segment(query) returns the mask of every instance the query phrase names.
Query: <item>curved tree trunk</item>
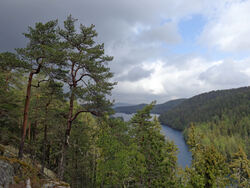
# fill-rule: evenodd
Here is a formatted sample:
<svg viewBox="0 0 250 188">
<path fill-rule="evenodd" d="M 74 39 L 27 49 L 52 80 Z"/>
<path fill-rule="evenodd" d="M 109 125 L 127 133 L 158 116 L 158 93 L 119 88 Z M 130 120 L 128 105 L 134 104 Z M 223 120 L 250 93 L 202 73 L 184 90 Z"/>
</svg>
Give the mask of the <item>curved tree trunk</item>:
<svg viewBox="0 0 250 188">
<path fill-rule="evenodd" d="M 20 159 L 22 159 L 23 156 L 24 144 L 25 139 L 26 135 L 26 131 L 28 118 L 29 106 L 31 94 L 31 90 L 33 75 L 39 73 L 41 68 L 41 64 L 40 63 L 36 70 L 34 70 L 30 72 L 27 86 L 25 102 L 23 120 L 22 130 L 21 141 L 20 141 L 18 157 Z"/>
<path fill-rule="evenodd" d="M 28 118 L 29 105 L 30 101 L 31 91 L 31 87 L 33 76 L 34 73 L 32 71 L 29 75 L 29 78 L 27 87 L 25 103 L 23 119 L 22 131 L 21 140 L 19 147 L 19 151 L 18 156 L 19 159 L 22 159 L 23 155 L 24 143 L 26 134 L 26 130 Z"/>
</svg>

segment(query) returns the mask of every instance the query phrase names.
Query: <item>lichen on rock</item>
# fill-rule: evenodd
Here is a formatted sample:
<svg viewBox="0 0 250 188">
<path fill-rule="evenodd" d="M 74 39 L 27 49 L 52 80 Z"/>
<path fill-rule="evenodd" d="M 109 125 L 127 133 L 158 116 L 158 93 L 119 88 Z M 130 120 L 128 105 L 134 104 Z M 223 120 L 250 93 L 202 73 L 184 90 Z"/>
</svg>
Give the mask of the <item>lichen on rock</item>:
<svg viewBox="0 0 250 188">
<path fill-rule="evenodd" d="M 7 187 L 14 182 L 13 178 L 14 174 L 14 170 L 13 166 L 8 163 L 8 162 L 1 160 L 0 161 L 0 188 L 1 186 L 3 187 Z"/>
</svg>

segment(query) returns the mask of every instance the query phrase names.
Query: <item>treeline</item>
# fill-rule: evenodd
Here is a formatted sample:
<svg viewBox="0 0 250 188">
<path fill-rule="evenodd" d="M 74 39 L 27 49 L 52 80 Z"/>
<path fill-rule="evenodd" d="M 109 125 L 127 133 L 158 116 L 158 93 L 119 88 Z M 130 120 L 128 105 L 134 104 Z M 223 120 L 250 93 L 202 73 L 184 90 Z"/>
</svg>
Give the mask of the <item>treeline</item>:
<svg viewBox="0 0 250 188">
<path fill-rule="evenodd" d="M 214 119 L 221 119 L 223 115 L 227 115 L 234 118 L 236 121 L 250 114 L 250 87 L 243 87 L 243 88 L 224 90 L 213 91 L 195 96 L 185 101 L 179 105 L 172 109 L 166 112 L 161 114 L 160 119 L 161 122 L 170 126 L 177 129 L 182 130 L 190 124 L 190 122 L 208 122 Z"/>
<path fill-rule="evenodd" d="M 162 104 L 158 104 L 154 106 L 151 112 L 151 113 L 156 114 L 160 114 L 167 111 L 172 109 L 180 104 L 187 99 L 177 99 L 175 100 L 171 100 Z M 127 106 L 116 107 L 114 108 L 115 112 L 120 113 L 125 113 L 130 114 L 135 113 L 139 110 L 141 110 L 148 104 L 141 104 L 137 105 Z"/>
<path fill-rule="evenodd" d="M 208 145 L 203 143 L 204 134 L 199 131 L 198 127 L 191 125 L 189 128 L 187 135 L 187 143 L 189 146 L 192 153 L 192 163 L 191 168 L 186 168 L 184 177 L 188 179 L 188 186 L 195 187 L 250 187 L 250 162 L 247 156 L 242 148 L 240 146 L 236 153 L 233 154 L 231 159 L 227 160 L 225 156 L 212 144 Z"/>
<path fill-rule="evenodd" d="M 178 168 L 176 155 L 177 149 L 173 143 L 165 139 L 160 132 L 161 128 L 157 119 L 151 120 L 150 112 L 153 107 L 154 103 L 137 112 L 129 122 L 125 122 L 118 118 L 111 118 L 112 104 L 106 97 L 111 91 L 114 84 L 108 80 L 113 77 L 106 64 L 113 58 L 104 55 L 104 44 L 96 44 L 93 38 L 97 35 L 93 25 L 89 27 L 81 25 L 78 32 L 74 25 L 76 20 L 69 16 L 64 23 L 64 28 L 57 28 L 57 21 L 52 21 L 44 24 L 38 23 L 25 34 L 29 42 L 25 48 L 17 49 L 16 53 L 5 52 L 0 54 L 0 144 L 5 145 L 10 145 L 20 149 L 17 158 L 22 159 L 28 157 L 35 163 L 40 164 L 40 175 L 44 176 L 47 167 L 57 173 L 57 177 L 70 183 L 71 187 L 200 187 L 224 187 L 228 185 L 236 185 L 243 187 L 249 185 L 249 161 L 241 148 L 233 155 L 232 160 L 228 161 L 214 146 L 202 144 L 200 133 L 193 127 L 188 133 L 188 142 L 192 150 L 193 157 L 192 166 L 183 170 Z"/>
<path fill-rule="evenodd" d="M 214 145 L 227 159 L 228 160 L 232 159 L 234 153 L 238 151 L 240 147 L 244 150 L 248 157 L 249 159 L 250 157 L 250 142 L 249 138 L 250 132 L 250 117 L 249 115 L 241 119 L 236 121 L 234 118 L 229 116 L 223 115 L 221 119 L 219 120 L 215 120 L 208 122 L 201 123 L 197 123 L 193 124 L 197 127 L 197 131 L 204 135 L 202 139 L 201 139 L 203 144 L 206 145 Z M 185 128 L 184 133 L 184 135 L 187 139 L 187 135 L 189 131 L 189 128 Z"/>
</svg>

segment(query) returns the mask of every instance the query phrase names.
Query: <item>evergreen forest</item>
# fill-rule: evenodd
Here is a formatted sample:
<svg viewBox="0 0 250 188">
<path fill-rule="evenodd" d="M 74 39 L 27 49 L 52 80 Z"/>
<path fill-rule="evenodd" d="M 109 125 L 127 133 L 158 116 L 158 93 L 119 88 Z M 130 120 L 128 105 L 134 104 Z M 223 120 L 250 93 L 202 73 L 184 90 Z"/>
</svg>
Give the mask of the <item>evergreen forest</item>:
<svg viewBox="0 0 250 188">
<path fill-rule="evenodd" d="M 74 188 L 91 187 L 155 187 L 177 188 L 250 187 L 249 135 L 250 131 L 250 87 L 224 91 L 214 91 L 210 93 L 202 94 L 189 99 L 182 99 L 166 103 L 168 106 L 157 106 L 155 101 L 148 105 L 143 105 L 143 109 L 137 111 L 129 122 L 125 122 L 122 118 L 114 118 L 113 102 L 110 98 L 112 90 L 117 83 L 113 78 L 113 74 L 110 70 L 109 63 L 113 60 L 112 56 L 106 55 L 104 44 L 96 42 L 97 32 L 94 25 L 86 26 L 82 24 L 78 25 L 77 19 L 69 15 L 62 25 L 56 19 L 45 23 L 38 22 L 24 33 L 27 43 L 25 47 L 16 49 L 11 52 L 0 52 L 0 161 L 5 161 L 13 165 L 16 171 L 12 185 L 21 186 L 30 178 L 32 187 L 42 187 L 46 179 L 52 179 L 58 181 L 63 185 Z M 161 131 L 161 122 L 184 131 L 186 141 L 192 153 L 192 165 L 183 169 L 177 165 L 177 160 L 178 149 L 173 142 L 165 138 Z M 160 122 L 156 117 L 152 119 L 150 114 L 153 110 L 161 111 Z"/>
<path fill-rule="evenodd" d="M 213 91 L 195 96 L 189 99 L 172 109 L 161 114 L 159 119 L 164 124 L 171 126 L 176 129 L 183 130 L 186 138 L 191 124 L 192 124 L 196 127 L 198 131 L 204 135 L 202 141 L 206 145 L 214 145 L 219 151 L 225 155 L 228 160 L 232 158 L 234 153 L 238 151 L 240 147 L 244 150 L 249 159 L 250 156 L 250 143 L 249 139 L 250 133 L 250 87 L 242 87 L 242 88 L 226 90 Z"/>
</svg>

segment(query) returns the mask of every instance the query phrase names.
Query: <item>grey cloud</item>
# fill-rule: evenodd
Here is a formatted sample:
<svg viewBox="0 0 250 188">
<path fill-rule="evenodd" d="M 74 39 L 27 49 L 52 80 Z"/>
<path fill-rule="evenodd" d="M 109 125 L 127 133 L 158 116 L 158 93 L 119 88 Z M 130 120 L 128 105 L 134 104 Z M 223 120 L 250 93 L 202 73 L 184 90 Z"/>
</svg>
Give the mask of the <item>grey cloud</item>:
<svg viewBox="0 0 250 188">
<path fill-rule="evenodd" d="M 143 32 L 142 33 L 139 38 L 139 40 L 145 41 L 148 42 L 164 42 L 168 44 L 175 44 L 181 41 L 181 38 L 179 34 L 178 35 L 177 27 L 174 23 L 170 22 L 152 29 L 151 30 L 147 30 Z"/>
<path fill-rule="evenodd" d="M 143 62 L 151 61 L 156 59 L 161 56 L 162 50 L 160 46 L 156 47 L 153 47 L 149 45 L 144 45 L 129 43 L 125 43 L 127 44 L 121 44 L 121 46 L 110 46 L 106 52 L 110 55 L 114 55 L 114 60 L 110 63 L 111 69 L 111 70 L 115 72 L 115 76 L 119 76 L 120 74 L 125 72 L 133 67 L 140 65 Z"/>
<path fill-rule="evenodd" d="M 248 85 L 250 81 L 250 77 L 244 73 L 243 74 L 244 69 L 239 65 L 237 65 L 237 62 L 228 61 L 224 61 L 222 64 L 213 66 L 204 72 L 200 74 L 199 78 L 205 82 L 214 86 L 218 88 L 228 88 L 244 86 Z"/>
<path fill-rule="evenodd" d="M 119 93 L 114 91 L 112 97 L 116 99 L 119 99 L 119 101 L 128 103 L 132 104 L 149 103 L 157 99 L 157 103 L 163 103 L 167 101 L 173 99 L 169 96 L 159 95 L 150 94 L 148 93 L 142 94 L 138 94 L 124 93 Z M 116 102 L 118 102 L 117 100 Z"/>
<path fill-rule="evenodd" d="M 134 67 L 125 75 L 118 77 L 118 81 L 137 81 L 143 78 L 145 78 L 149 76 L 150 76 L 151 72 L 152 71 L 146 70 L 145 70 L 142 68 L 138 66 L 136 67 Z"/>
<path fill-rule="evenodd" d="M 80 22 L 87 25 L 91 24 L 95 24 L 101 40 L 106 43 L 124 38 L 124 37 L 136 23 L 140 23 L 148 25 L 157 25 L 164 19 L 181 17 L 182 14 L 199 10 L 201 8 L 198 0 L 191 0 L 196 3 L 181 3 L 181 0 L 171 1 L 173 0 L 157 0 L 153 1 L 137 0 L 138 1 L 130 0 L 100 0 L 74 0 L 70 1 L 62 0 L 45 0 L 41 1 L 37 0 L 4 0 L 1 1 L 0 12 L 1 34 L 3 33 L 1 43 L 0 50 L 19 47 L 25 44 L 24 40 L 20 40 L 20 33 L 25 32 L 27 27 L 39 21 L 46 21 L 58 18 L 61 22 L 70 14 L 79 19 Z M 190 8 L 185 8 L 191 4 Z"/>
</svg>

